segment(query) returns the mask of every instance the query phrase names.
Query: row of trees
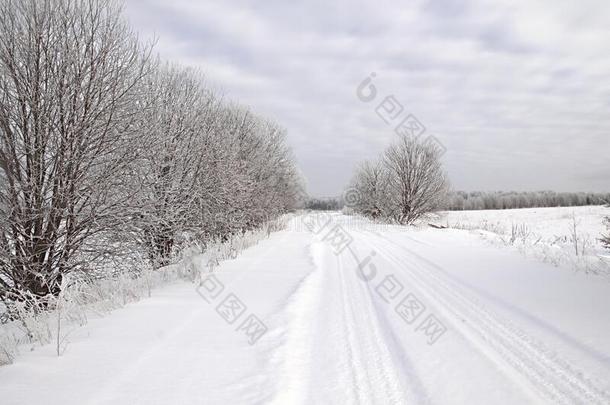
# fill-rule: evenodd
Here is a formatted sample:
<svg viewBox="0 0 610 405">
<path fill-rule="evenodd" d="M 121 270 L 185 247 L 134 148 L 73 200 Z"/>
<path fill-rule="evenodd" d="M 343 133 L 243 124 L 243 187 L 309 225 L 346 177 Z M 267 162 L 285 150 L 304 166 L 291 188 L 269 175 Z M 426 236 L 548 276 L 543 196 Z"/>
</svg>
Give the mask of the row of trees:
<svg viewBox="0 0 610 405">
<path fill-rule="evenodd" d="M 341 209 L 343 205 L 339 198 L 333 197 L 329 198 L 311 198 L 306 201 L 303 208 L 310 210 L 332 211 L 336 211 Z"/>
<path fill-rule="evenodd" d="M 346 193 L 346 203 L 357 212 L 368 217 L 389 220 L 402 224 L 410 224 L 429 212 L 437 210 L 443 206 L 448 192 L 449 184 L 440 160 L 441 152 L 434 144 L 420 141 L 416 138 L 405 136 L 401 136 L 397 141 L 386 149 L 377 161 L 363 163 L 357 170 Z"/>
<path fill-rule="evenodd" d="M 465 192 L 459 191 L 450 194 L 445 208 L 448 210 L 474 210 L 497 209 L 531 208 L 544 207 L 559 207 L 597 205 L 602 205 L 610 202 L 610 193 L 561 193 L 550 191 L 526 192 Z"/>
<path fill-rule="evenodd" d="M 123 18 L 120 4 L 111 0 L 5 0 L 0 3 L 0 297 L 7 300 L 25 290 L 36 295 L 57 294 L 63 277 L 70 273 L 92 274 L 143 251 L 154 267 L 167 263 L 180 241 L 190 237 L 205 243 L 212 238 L 224 238 L 254 227 L 295 207 L 301 195 L 300 179 L 285 138 L 285 130 L 272 121 L 254 115 L 247 109 L 222 100 L 206 87 L 198 72 L 152 59 L 150 45 L 142 44 Z"/>
<path fill-rule="evenodd" d="M 608 227 L 608 232 L 606 235 L 602 235 L 601 241 L 602 243 L 606 248 L 606 249 L 610 249 L 610 217 L 606 217 L 604 221 L 606 224 L 607 229 Z M 610 204 L 609 203 L 608 208 L 610 208 Z"/>
</svg>

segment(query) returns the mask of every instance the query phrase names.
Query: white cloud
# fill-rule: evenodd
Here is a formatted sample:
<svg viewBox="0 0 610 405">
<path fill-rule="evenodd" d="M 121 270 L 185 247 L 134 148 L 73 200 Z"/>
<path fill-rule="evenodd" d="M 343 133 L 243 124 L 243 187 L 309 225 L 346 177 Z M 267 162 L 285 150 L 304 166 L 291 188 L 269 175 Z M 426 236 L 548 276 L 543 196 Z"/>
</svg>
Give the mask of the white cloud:
<svg viewBox="0 0 610 405">
<path fill-rule="evenodd" d="M 456 189 L 520 189 L 601 190 L 610 188 L 610 180 L 601 174 L 609 173 L 610 89 L 610 9 L 601 1 L 528 1 L 387 1 L 367 2 L 314 0 L 297 4 L 276 0 L 261 2 L 236 1 L 232 2 L 140 0 L 127 2 L 127 12 L 134 26 L 145 37 L 155 34 L 160 38 L 157 49 L 164 57 L 200 67 L 214 83 L 223 87 L 228 97 L 252 106 L 258 112 L 272 116 L 288 128 L 290 141 L 314 195 L 337 195 L 349 178 L 355 162 L 373 156 L 392 140 L 393 130 L 376 117 L 372 107 L 356 100 L 355 88 L 372 70 L 377 73 L 376 83 L 382 95 L 393 94 L 449 148 L 445 160 Z"/>
</svg>

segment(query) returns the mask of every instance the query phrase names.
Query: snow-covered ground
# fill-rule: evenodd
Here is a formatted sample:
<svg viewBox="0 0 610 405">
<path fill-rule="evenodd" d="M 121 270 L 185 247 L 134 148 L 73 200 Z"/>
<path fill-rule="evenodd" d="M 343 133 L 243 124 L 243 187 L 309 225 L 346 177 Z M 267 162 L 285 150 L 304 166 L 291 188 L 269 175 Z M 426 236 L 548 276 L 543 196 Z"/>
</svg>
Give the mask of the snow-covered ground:
<svg viewBox="0 0 610 405">
<path fill-rule="evenodd" d="M 604 224 L 604 218 L 610 216 L 610 208 L 603 206 L 586 206 L 580 207 L 540 208 L 505 210 L 458 211 L 442 212 L 436 223 L 453 228 L 470 230 L 495 244 L 513 247 L 527 256 L 556 265 L 564 265 L 580 271 L 605 275 L 610 274 L 610 252 L 601 245 L 600 238 L 609 231 Z"/>
<path fill-rule="evenodd" d="M 294 217 L 288 229 L 276 233 L 233 260 L 225 261 L 196 288 L 192 284 L 181 283 L 153 291 L 153 296 L 72 331 L 65 353 L 59 358 L 51 345 L 20 355 L 13 365 L 0 368 L 0 404 L 51 404 L 430 404 L 610 404 L 610 286 L 607 279 L 572 270 L 569 266 L 554 267 L 512 249 L 492 245 L 470 230 L 380 226 L 340 214 L 310 214 Z"/>
</svg>

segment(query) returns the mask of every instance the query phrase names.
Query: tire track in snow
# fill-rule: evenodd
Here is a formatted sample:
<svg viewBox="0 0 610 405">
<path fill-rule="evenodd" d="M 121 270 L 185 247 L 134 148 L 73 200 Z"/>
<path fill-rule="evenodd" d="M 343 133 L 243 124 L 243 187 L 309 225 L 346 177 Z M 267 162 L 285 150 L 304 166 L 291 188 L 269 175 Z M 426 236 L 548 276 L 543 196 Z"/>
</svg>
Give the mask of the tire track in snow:
<svg viewBox="0 0 610 405">
<path fill-rule="evenodd" d="M 387 345 L 394 340 L 389 338 L 382 332 L 394 329 L 388 324 L 382 325 L 382 319 L 379 315 L 378 309 L 374 306 L 373 295 L 370 285 L 357 278 L 354 270 L 357 263 L 352 267 L 345 267 L 342 254 L 338 257 L 340 265 L 341 282 L 344 286 L 343 291 L 349 290 L 352 294 L 346 294 L 345 308 L 349 310 L 350 314 L 349 325 L 362 325 L 358 335 L 359 339 L 355 340 L 359 352 L 365 355 L 367 361 L 363 363 L 363 368 L 367 375 L 367 382 L 368 390 L 364 396 L 367 400 L 363 403 L 375 404 L 382 400 L 384 404 L 404 404 L 410 402 L 406 391 L 399 376 L 400 367 L 396 364 Z M 355 313 L 356 309 L 360 315 L 359 319 Z M 368 321 L 363 325 L 362 318 Z"/>
<path fill-rule="evenodd" d="M 600 389 L 581 372 L 509 322 L 492 313 L 474 300 L 455 283 L 442 274 L 444 270 L 440 267 L 391 240 L 387 237 L 378 234 L 375 236 L 400 249 L 403 255 L 397 255 L 376 243 L 371 243 L 377 251 L 389 261 L 398 267 L 429 300 L 438 303 L 440 308 L 450 314 L 450 320 L 456 328 L 480 343 L 481 347 L 496 361 L 500 359 L 523 379 L 530 387 L 552 403 L 571 404 L 609 404 L 610 400 L 608 393 Z M 404 266 L 407 261 L 408 268 Z"/>
<path fill-rule="evenodd" d="M 311 340 L 308 334 L 315 333 L 315 317 L 321 301 L 320 293 L 324 282 L 324 275 L 316 262 L 312 247 L 308 246 L 313 269 L 301 282 L 289 299 L 285 312 L 287 316 L 287 326 L 283 332 L 284 340 L 282 345 L 275 351 L 270 362 L 273 367 L 278 371 L 278 382 L 275 394 L 269 403 L 281 405 L 289 403 L 294 404 L 307 403 L 310 379 L 312 351 Z"/>
<path fill-rule="evenodd" d="M 358 337 L 354 330 L 355 321 L 354 314 L 348 299 L 347 294 L 343 267 L 341 257 L 337 256 L 337 269 L 326 269 L 326 271 L 334 271 L 338 274 L 337 287 L 340 292 L 341 299 L 342 327 L 344 332 L 343 339 L 347 344 L 346 349 L 348 353 L 348 372 L 352 380 L 352 390 L 346 390 L 353 398 L 349 403 L 362 404 L 367 403 L 365 392 L 372 392 L 372 388 L 370 384 L 370 377 L 368 376 L 366 364 L 362 359 L 362 351 L 359 346 Z M 362 386 L 367 384 L 367 391 L 363 391 Z"/>
<path fill-rule="evenodd" d="M 285 338 L 283 343 L 273 356 L 272 363 L 279 371 L 279 380 L 271 404 L 307 404 L 315 402 L 312 397 L 328 396 L 327 400 L 333 397 L 350 404 L 361 404 L 363 397 L 357 388 L 364 379 L 359 374 L 360 357 L 355 350 L 354 336 L 346 310 L 344 284 L 339 280 L 340 274 L 336 267 L 336 259 L 322 242 L 315 242 L 308 246 L 313 269 L 291 296 L 284 314 L 287 322 L 283 333 Z M 332 366 L 330 381 L 325 381 L 326 384 L 315 384 L 316 375 L 326 367 Z"/>
<path fill-rule="evenodd" d="M 291 297 L 284 315 L 287 319 L 284 342 L 273 354 L 272 366 L 279 370 L 279 382 L 271 404 L 298 404 L 319 403 L 313 399 L 322 398 L 329 403 L 340 403 L 366 405 L 373 404 L 408 404 L 407 396 L 387 343 L 377 311 L 373 306 L 370 287 L 357 278 L 352 266 L 347 266 L 342 255 L 335 256 L 327 244 L 315 241 L 310 247 L 314 269 L 301 283 Z M 325 367 L 332 369 L 329 383 L 316 384 L 316 379 Z M 316 344 L 324 344 L 322 348 Z"/>
</svg>

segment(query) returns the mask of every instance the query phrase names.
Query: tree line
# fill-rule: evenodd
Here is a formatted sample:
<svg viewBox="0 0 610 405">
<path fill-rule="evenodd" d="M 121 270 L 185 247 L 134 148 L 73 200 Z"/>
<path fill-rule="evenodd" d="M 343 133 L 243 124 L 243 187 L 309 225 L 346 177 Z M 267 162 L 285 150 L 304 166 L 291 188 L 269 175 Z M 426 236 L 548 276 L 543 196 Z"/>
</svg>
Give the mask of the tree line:
<svg viewBox="0 0 610 405">
<path fill-rule="evenodd" d="M 110 0 L 5 0 L 0 3 L 0 298 L 13 300 L 22 290 L 40 296 L 57 293 L 66 274 L 91 275 L 101 273 L 142 253 L 154 268 L 166 264 L 182 243 L 195 240 L 203 243 L 254 228 L 294 208 L 302 194 L 300 178 L 282 126 L 239 105 L 225 101 L 208 88 L 200 72 L 156 59 L 151 45 L 142 43 L 126 21 L 119 2 Z"/>
<path fill-rule="evenodd" d="M 450 194 L 445 205 L 444 209 L 457 211 L 462 210 L 514 209 L 519 208 L 560 207 L 582 206 L 595 205 L 602 205 L 610 203 L 610 193 L 560 192 L 547 191 L 517 192 L 512 191 L 506 192 L 502 191 L 492 192 L 471 192 L 457 191 Z"/>
<path fill-rule="evenodd" d="M 336 211 L 342 209 L 343 205 L 339 197 L 331 197 L 329 198 L 310 198 L 306 200 L 304 204 L 304 208 L 309 210 L 332 211 Z"/>
<path fill-rule="evenodd" d="M 610 249 L 610 216 L 607 216 L 609 217 L 604 218 L 604 223 L 606 224 L 606 228 L 608 228 L 608 233 L 602 236 L 601 240 L 602 244 L 606 249 Z M 608 204 L 608 208 L 610 208 L 610 204 Z"/>
</svg>

